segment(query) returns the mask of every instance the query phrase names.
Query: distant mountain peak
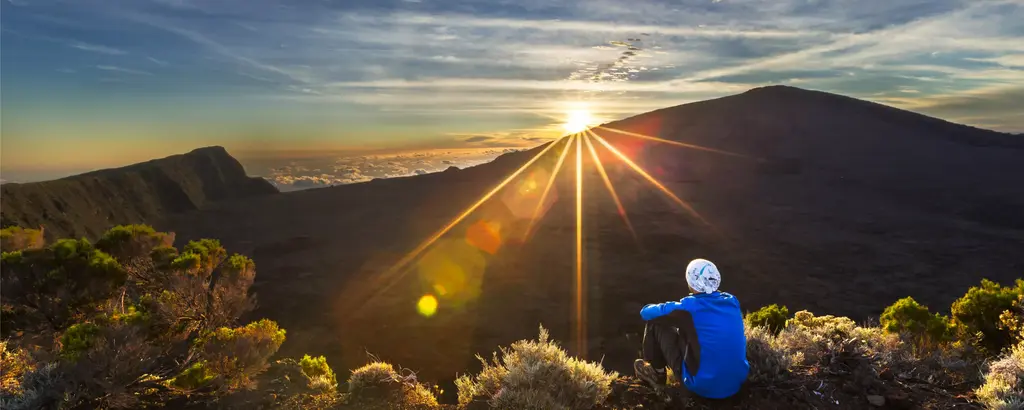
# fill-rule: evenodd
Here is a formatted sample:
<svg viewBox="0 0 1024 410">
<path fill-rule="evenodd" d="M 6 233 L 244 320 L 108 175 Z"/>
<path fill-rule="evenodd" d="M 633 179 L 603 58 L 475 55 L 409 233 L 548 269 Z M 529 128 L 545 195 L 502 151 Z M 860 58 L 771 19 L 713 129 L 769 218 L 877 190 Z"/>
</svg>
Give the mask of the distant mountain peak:
<svg viewBox="0 0 1024 410">
<path fill-rule="evenodd" d="M 744 93 L 756 93 L 779 92 L 811 92 L 813 91 L 793 86 L 777 84 L 775 85 L 771 85 L 756 87 L 749 90 Z"/>
<path fill-rule="evenodd" d="M 215 146 L 210 146 L 193 149 L 189 154 L 210 153 L 229 155 L 225 147 L 217 145 L 213 145 Z"/>
</svg>

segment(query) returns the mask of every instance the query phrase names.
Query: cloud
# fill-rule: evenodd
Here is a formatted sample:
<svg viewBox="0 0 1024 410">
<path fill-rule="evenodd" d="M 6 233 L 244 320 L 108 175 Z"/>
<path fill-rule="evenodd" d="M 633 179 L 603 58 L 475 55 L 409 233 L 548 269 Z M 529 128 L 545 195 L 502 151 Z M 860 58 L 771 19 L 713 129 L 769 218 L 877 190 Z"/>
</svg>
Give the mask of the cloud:
<svg viewBox="0 0 1024 410">
<path fill-rule="evenodd" d="M 147 57 L 147 61 L 148 60 L 158 65 L 163 66 L 167 66 L 169 63 L 165 61 L 157 59 L 153 57 Z"/>
<path fill-rule="evenodd" d="M 106 65 L 98 65 L 94 67 L 99 70 L 117 72 L 136 75 L 153 75 L 152 73 L 144 71 L 125 68 L 116 66 Z"/>
<path fill-rule="evenodd" d="M 235 61 L 268 73 L 279 75 L 300 83 L 308 83 L 313 82 L 310 78 L 294 70 L 284 69 L 271 64 L 264 63 L 253 58 L 245 56 L 229 47 L 218 42 L 198 31 L 183 27 L 168 19 L 140 13 L 128 13 L 124 15 L 131 20 L 157 28 L 180 36 L 203 46 L 223 56 Z"/>
<path fill-rule="evenodd" d="M 1009 132 L 1024 132 L 1024 112 L 1020 108 L 1020 102 L 1024 100 L 1024 85 L 1010 85 L 1001 87 L 993 87 L 939 95 L 889 100 L 888 102 L 924 113 L 961 122 L 1000 127 Z"/>
<path fill-rule="evenodd" d="M 494 139 L 494 137 L 490 136 L 474 136 L 472 137 L 467 138 L 463 141 L 470 143 L 482 142 L 489 141 Z"/>
<path fill-rule="evenodd" d="M 665 25 L 631 24 L 611 24 L 607 21 L 497 18 L 460 14 L 437 15 L 413 13 L 394 13 L 389 15 L 351 16 L 354 20 L 372 19 L 374 21 L 392 21 L 415 26 L 436 26 L 470 28 L 481 28 L 548 31 L 557 32 L 608 33 L 625 33 L 638 36 L 642 33 L 676 36 L 719 37 L 735 37 L 739 36 L 760 37 L 788 37 L 811 36 L 827 34 L 808 30 L 803 31 L 756 29 L 752 28 L 740 29 L 721 27 L 702 27 Z"/>
<path fill-rule="evenodd" d="M 408 177 L 443 171 L 452 166 L 463 168 L 469 167 L 490 161 L 502 153 L 516 151 L 512 149 L 484 149 L 455 148 L 443 150 L 430 150 L 414 152 L 400 152 L 371 155 L 360 155 L 341 153 L 333 155 L 329 153 L 298 159 L 289 159 L 272 156 L 257 163 L 245 156 L 240 156 L 242 163 L 255 174 L 262 176 L 283 191 L 321 187 L 370 181 L 376 178 Z"/>
<path fill-rule="evenodd" d="M 92 44 L 81 42 L 75 42 L 69 45 L 70 47 L 85 51 L 110 55 L 124 55 L 129 52 L 119 49 L 102 45 Z"/>
</svg>

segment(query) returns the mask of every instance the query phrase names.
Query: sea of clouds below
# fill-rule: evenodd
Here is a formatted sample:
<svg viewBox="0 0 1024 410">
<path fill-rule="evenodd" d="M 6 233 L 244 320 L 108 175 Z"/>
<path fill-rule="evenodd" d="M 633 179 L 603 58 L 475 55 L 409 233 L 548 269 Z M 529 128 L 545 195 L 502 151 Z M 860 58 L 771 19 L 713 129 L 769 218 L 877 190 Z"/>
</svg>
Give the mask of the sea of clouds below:
<svg viewBox="0 0 1024 410">
<path fill-rule="evenodd" d="M 377 178 L 387 178 L 411 176 L 443 171 L 451 167 L 465 168 L 488 162 L 504 153 L 518 151 L 513 148 L 489 149 L 456 149 L 382 155 L 345 155 L 339 156 L 329 155 L 313 157 L 291 158 L 241 159 L 249 174 L 265 178 L 282 191 L 290 191 L 370 181 Z"/>
</svg>

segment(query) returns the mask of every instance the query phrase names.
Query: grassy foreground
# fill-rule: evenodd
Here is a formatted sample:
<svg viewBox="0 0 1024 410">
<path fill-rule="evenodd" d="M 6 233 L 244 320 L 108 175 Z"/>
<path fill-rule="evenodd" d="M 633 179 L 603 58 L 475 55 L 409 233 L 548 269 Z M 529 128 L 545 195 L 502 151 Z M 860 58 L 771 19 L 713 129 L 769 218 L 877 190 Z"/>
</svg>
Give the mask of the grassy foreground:
<svg viewBox="0 0 1024 410">
<path fill-rule="evenodd" d="M 752 368 L 747 385 L 732 399 L 713 401 L 689 396 L 679 386 L 656 393 L 629 376 L 618 375 L 595 363 L 571 357 L 541 326 L 537 340 L 522 340 L 480 359 L 483 370 L 457 378 L 458 404 L 438 404 L 439 387 L 419 381 L 414 373 L 387 362 L 372 362 L 352 371 L 348 380 L 339 382 L 324 357 L 275 358 L 287 332 L 266 318 L 244 325 L 236 322 L 254 306 L 249 290 L 256 273 L 254 263 L 243 255 L 230 255 L 216 240 L 205 239 L 174 248 L 174 234 L 156 232 L 146 225 L 115 226 L 94 244 L 86 240 L 64 239 L 46 246 L 41 230 L 8 228 L 0 232 L 2 313 L 0 355 L 0 409 L 165 408 L 465 409 L 800 408 L 980 408 L 1004 410 L 1024 408 L 1024 279 L 1009 287 L 984 280 L 951 305 L 949 317 L 932 312 L 909 297 L 896 302 L 884 310 L 876 327 L 857 324 L 849 318 L 790 311 L 775 304 L 747 314 L 747 356 Z"/>
</svg>

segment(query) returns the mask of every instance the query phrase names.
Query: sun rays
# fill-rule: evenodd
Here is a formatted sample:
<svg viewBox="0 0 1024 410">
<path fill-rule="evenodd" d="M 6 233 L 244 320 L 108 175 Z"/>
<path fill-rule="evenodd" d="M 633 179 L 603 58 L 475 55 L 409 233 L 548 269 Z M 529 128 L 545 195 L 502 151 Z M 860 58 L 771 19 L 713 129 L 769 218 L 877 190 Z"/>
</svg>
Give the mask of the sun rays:
<svg viewBox="0 0 1024 410">
<path fill-rule="evenodd" d="M 627 210 L 602 159 L 601 149 L 609 154 L 604 160 L 613 159 L 623 164 L 622 171 L 635 173 L 691 216 L 713 230 L 713 226 L 693 207 L 595 130 L 611 132 L 645 141 L 664 143 L 668 145 L 735 157 L 750 158 L 740 154 L 602 126 L 590 128 L 590 114 L 582 111 L 570 114 L 563 127 L 579 130 L 550 143 L 446 224 L 385 271 L 376 275 L 369 284 L 371 297 L 363 300 L 363 306 L 398 283 L 417 261 L 427 254 L 433 254 L 436 243 L 473 215 L 507 186 L 515 183 L 520 189 L 506 189 L 501 198 L 509 210 L 507 201 L 514 201 L 516 210 L 528 205 L 527 216 L 518 216 L 525 227 L 520 238 L 524 242 L 532 240 L 549 204 L 549 200 L 559 184 L 558 178 L 570 152 L 574 149 L 575 163 L 573 187 L 574 194 L 575 256 L 573 265 L 572 324 L 573 344 L 576 355 L 585 356 L 587 351 L 587 291 L 586 287 L 584 214 L 585 196 L 584 172 L 590 164 L 600 178 L 625 226 L 636 243 L 640 244 L 637 232 L 630 220 Z M 487 236 L 493 236 L 492 246 L 485 250 L 489 257 L 497 253 L 501 245 L 507 242 L 518 220 L 493 220 L 493 216 L 480 215 L 472 226 L 487 226 Z M 412 302 L 424 317 L 431 317 L 444 306 L 446 293 L 437 291 L 439 298 L 430 293 L 416 297 L 420 303 Z M 557 159 L 549 158 L 538 164 L 552 150 L 560 146 Z M 483 276 L 483 267 L 479 266 L 475 274 Z M 587 161 L 584 155 L 584 144 L 589 155 Z M 472 244 L 481 242 L 470 240 Z"/>
</svg>

